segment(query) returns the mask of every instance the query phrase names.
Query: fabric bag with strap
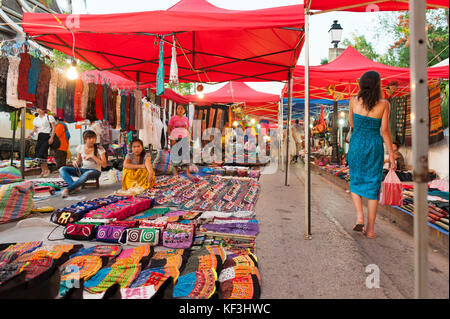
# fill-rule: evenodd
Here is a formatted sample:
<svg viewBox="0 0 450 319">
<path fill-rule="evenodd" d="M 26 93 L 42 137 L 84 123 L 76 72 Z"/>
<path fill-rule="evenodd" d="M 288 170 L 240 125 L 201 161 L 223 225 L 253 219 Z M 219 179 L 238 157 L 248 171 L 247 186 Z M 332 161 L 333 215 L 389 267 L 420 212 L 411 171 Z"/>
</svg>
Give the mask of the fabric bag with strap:
<svg viewBox="0 0 450 319">
<path fill-rule="evenodd" d="M 55 134 L 53 138 L 53 143 L 48 145 L 50 148 L 56 151 L 61 145 L 61 142 L 58 136 Z M 51 128 L 51 124 L 47 115 L 47 119 L 49 123 L 49 124 Z"/>
</svg>

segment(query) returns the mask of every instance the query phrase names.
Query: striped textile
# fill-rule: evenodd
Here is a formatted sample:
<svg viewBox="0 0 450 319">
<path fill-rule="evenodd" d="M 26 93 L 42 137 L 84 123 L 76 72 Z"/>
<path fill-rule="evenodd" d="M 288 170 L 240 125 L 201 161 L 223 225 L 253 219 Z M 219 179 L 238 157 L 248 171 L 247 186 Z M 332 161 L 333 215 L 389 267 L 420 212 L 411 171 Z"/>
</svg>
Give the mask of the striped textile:
<svg viewBox="0 0 450 319">
<path fill-rule="evenodd" d="M 70 288 L 81 279 L 87 280 L 95 275 L 102 267 L 102 262 L 101 257 L 97 256 L 78 256 L 70 259 L 60 267 L 61 271 L 60 289 L 59 290 L 61 296 L 64 296 Z"/>
<path fill-rule="evenodd" d="M 34 185 L 32 181 L 24 181 L 26 182 L 21 182 L 4 185 L 0 187 L 0 224 L 4 223 L 28 216 L 30 214 L 33 207 Z"/>
<path fill-rule="evenodd" d="M 34 242 L 30 242 L 18 243 L 14 245 L 12 245 L 5 249 L 0 252 L 0 266 L 13 261 L 19 257 L 25 254 L 29 253 L 33 251 L 42 245 L 42 241 L 36 241 Z"/>
<path fill-rule="evenodd" d="M 173 168 L 172 164 L 170 160 L 170 152 L 166 150 L 161 150 L 160 152 L 159 150 L 152 164 L 152 166 L 156 174 L 171 174 L 173 170 Z"/>
<path fill-rule="evenodd" d="M 405 126 L 404 143 L 407 147 L 412 145 L 412 134 L 411 115 L 412 108 L 411 103 L 411 97 L 409 94 L 406 98 L 406 111 Z"/>
<path fill-rule="evenodd" d="M 139 262 L 136 262 L 136 259 L 130 258 L 123 258 L 118 260 L 110 267 L 104 268 L 99 270 L 94 276 L 85 282 L 85 289 L 90 293 L 96 294 L 104 292 L 111 286 L 118 282 L 121 288 L 125 288 L 130 286 L 132 282 L 136 279 L 140 272 L 140 267 Z"/>
<path fill-rule="evenodd" d="M 21 174 L 21 173 L 17 168 L 10 166 L 6 166 L 8 167 L 4 167 L 0 168 L 0 184 L 8 184 L 14 182 L 18 182 L 22 181 Z"/>
<path fill-rule="evenodd" d="M 438 83 L 429 87 L 429 144 L 432 144 L 438 142 L 444 138 L 443 130 L 443 126 L 441 114 L 441 96 L 440 83 Z"/>
</svg>

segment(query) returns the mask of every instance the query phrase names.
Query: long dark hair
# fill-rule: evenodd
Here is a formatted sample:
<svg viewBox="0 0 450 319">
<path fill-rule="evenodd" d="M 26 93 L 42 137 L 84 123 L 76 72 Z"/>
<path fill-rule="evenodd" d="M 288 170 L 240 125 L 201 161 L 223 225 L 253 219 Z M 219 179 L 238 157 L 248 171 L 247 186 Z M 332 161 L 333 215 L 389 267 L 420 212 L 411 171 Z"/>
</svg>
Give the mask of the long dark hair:
<svg viewBox="0 0 450 319">
<path fill-rule="evenodd" d="M 358 98 L 361 98 L 363 102 L 363 106 L 370 112 L 373 108 L 378 102 L 381 98 L 381 80 L 380 76 L 377 72 L 373 71 L 368 71 L 362 75 L 359 81 L 359 89 Z"/>
<path fill-rule="evenodd" d="M 83 140 L 85 144 L 86 139 L 91 138 L 97 138 L 97 134 L 94 131 L 90 130 L 85 130 L 87 131 L 83 132 Z M 98 154 L 98 146 L 96 142 L 94 145 L 94 155 L 97 156 Z"/>
<path fill-rule="evenodd" d="M 130 150 L 132 147 L 133 143 L 137 143 L 136 142 L 141 144 L 142 148 L 141 154 L 139 156 L 139 165 L 144 163 L 144 160 L 146 153 L 143 143 L 143 141 L 139 139 L 135 138 L 131 140 L 130 145 Z"/>
</svg>

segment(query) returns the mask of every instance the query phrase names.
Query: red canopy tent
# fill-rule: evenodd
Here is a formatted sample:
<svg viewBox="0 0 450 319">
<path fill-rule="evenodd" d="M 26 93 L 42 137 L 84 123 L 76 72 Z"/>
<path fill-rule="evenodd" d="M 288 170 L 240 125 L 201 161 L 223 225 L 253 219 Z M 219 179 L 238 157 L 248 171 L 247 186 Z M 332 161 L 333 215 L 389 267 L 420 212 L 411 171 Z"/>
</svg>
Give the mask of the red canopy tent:
<svg viewBox="0 0 450 319">
<path fill-rule="evenodd" d="M 190 101 L 198 105 L 207 105 L 215 103 L 244 103 L 245 114 L 253 115 L 257 117 L 272 120 L 276 119 L 276 117 L 278 110 L 278 103 L 280 100 L 280 96 L 275 94 L 271 94 L 255 90 L 243 82 L 228 82 L 225 86 L 213 92 L 207 93 L 201 98 L 197 95 L 186 96 Z"/>
<path fill-rule="evenodd" d="M 133 90 L 138 88 L 136 83 L 111 72 L 106 71 L 90 70 L 82 73 L 82 79 L 88 81 L 93 78 L 96 79 L 104 79 L 110 81 L 111 85 L 116 86 L 122 89 L 133 89 Z M 169 88 L 165 88 L 165 91 L 163 95 L 160 95 L 164 98 L 175 101 L 176 103 L 185 104 L 189 103 L 189 101 L 186 97 L 179 94 L 175 92 Z M 139 85 L 139 89 L 151 89 L 154 93 L 155 89 L 155 84 L 146 84 L 144 85 Z"/>
<path fill-rule="evenodd" d="M 365 72 L 370 70 L 378 72 L 380 74 L 385 91 L 388 85 L 395 83 L 395 91 L 388 96 L 397 96 L 405 94 L 409 92 L 410 72 L 410 68 L 403 68 L 385 65 L 371 60 L 360 53 L 352 47 L 348 47 L 334 60 L 327 64 L 310 67 L 310 94 L 311 98 L 316 98 L 333 100 L 334 99 L 330 92 L 330 86 L 334 86 L 333 91 L 338 94 L 338 99 L 346 99 L 358 93 L 358 79 Z M 304 66 L 297 65 L 294 71 L 293 97 L 298 98 L 304 98 L 304 76 L 305 78 Z M 446 65 L 441 67 L 428 67 L 428 80 L 449 78 L 449 69 Z M 287 85 L 283 90 L 283 95 L 287 98 Z"/>
<path fill-rule="evenodd" d="M 228 10 L 216 7 L 204 0 L 183 0 L 167 10 L 116 14 L 94 15 L 79 15 L 28 13 L 23 14 L 23 29 L 28 35 L 41 44 L 58 50 L 90 63 L 100 70 L 107 71 L 123 76 L 132 81 L 142 84 L 155 82 L 158 64 L 160 38 L 165 43 L 164 62 L 166 81 L 170 73 L 171 47 L 174 39 L 176 46 L 179 81 L 184 82 L 264 81 L 282 81 L 287 79 L 289 70 L 296 65 L 303 42 L 304 5 L 298 5 L 247 11 Z"/>
</svg>

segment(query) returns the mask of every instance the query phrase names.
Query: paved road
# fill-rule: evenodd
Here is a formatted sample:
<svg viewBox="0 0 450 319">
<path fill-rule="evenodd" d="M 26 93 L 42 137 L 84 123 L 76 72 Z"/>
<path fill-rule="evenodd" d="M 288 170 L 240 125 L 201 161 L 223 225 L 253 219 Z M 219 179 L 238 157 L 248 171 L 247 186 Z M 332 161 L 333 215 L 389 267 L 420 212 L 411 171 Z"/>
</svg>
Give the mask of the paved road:
<svg viewBox="0 0 450 319">
<path fill-rule="evenodd" d="M 413 237 L 398 228 L 382 217 L 378 217 L 376 223 L 377 239 L 368 239 L 361 234 L 352 231 L 355 217 L 350 195 L 340 188 L 320 176 L 311 173 L 312 197 L 312 240 L 304 240 L 305 231 L 303 167 L 298 164 L 290 169 L 289 186 L 284 186 L 284 173 L 280 171 L 272 175 L 265 175 L 261 178 L 262 190 L 256 209 L 257 215 L 260 225 L 260 232 L 257 238 L 257 251 L 262 279 L 262 298 L 414 298 L 414 254 Z M 430 287 L 429 294 L 431 298 L 449 298 L 449 257 L 429 249 L 429 275 Z M 367 265 L 377 265 L 379 272 L 379 288 L 366 288 L 366 278 L 371 275 L 369 282 L 374 283 L 374 271 L 365 272 Z"/>
</svg>

